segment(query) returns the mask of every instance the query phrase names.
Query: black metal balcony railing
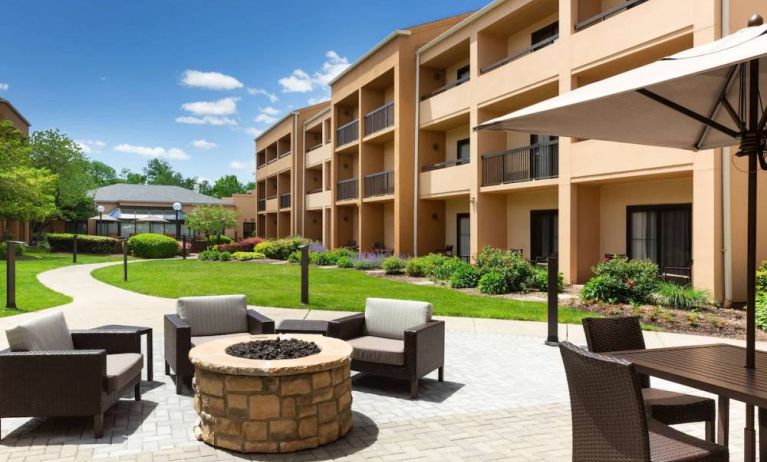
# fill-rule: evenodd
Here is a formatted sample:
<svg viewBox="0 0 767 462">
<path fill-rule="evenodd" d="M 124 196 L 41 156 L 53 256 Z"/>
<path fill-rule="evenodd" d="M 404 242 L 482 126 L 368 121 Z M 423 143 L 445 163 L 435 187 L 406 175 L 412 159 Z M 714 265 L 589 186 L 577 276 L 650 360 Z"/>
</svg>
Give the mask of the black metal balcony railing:
<svg viewBox="0 0 767 462">
<path fill-rule="evenodd" d="M 469 163 L 471 159 L 468 158 L 464 159 L 455 159 L 451 160 L 428 165 L 422 167 L 421 171 L 425 172 L 442 169 L 454 166 L 463 165 Z"/>
<path fill-rule="evenodd" d="M 258 199 L 257 208 L 258 211 L 262 211 L 266 210 L 266 199 Z"/>
<path fill-rule="evenodd" d="M 323 146 L 323 143 L 321 142 L 312 146 L 307 149 L 307 152 L 310 152 Z"/>
<path fill-rule="evenodd" d="M 583 21 L 576 23 L 574 27 L 576 31 L 582 30 L 607 19 L 612 16 L 646 2 L 647 0 L 626 0 L 626 1 L 612 7 L 602 12 Z"/>
<path fill-rule="evenodd" d="M 503 66 L 503 65 L 539 50 L 555 42 L 558 38 L 558 34 L 552 36 L 533 44 L 529 47 L 514 53 L 490 65 L 480 68 L 480 73 L 483 74 Z"/>
<path fill-rule="evenodd" d="M 279 209 L 288 208 L 291 206 L 291 195 L 288 191 L 288 193 L 283 193 L 279 195 Z"/>
<path fill-rule="evenodd" d="M 337 182 L 337 200 L 345 200 L 356 199 L 358 196 L 358 178 L 350 178 L 352 179 L 342 180 Z"/>
<path fill-rule="evenodd" d="M 337 146 L 342 146 L 346 144 L 350 143 L 359 139 L 359 121 L 360 120 L 356 119 L 338 128 L 336 132 L 337 140 Z"/>
<path fill-rule="evenodd" d="M 268 159 L 266 163 L 269 164 L 270 164 L 278 160 L 278 158 L 280 157 L 276 156 L 273 158 Z"/>
<path fill-rule="evenodd" d="M 364 198 L 389 195 L 394 193 L 394 171 L 386 171 L 367 175 L 365 176 L 364 183 Z"/>
<path fill-rule="evenodd" d="M 291 154 L 291 151 L 287 151 L 283 153 L 278 156 L 280 158 L 285 157 Z"/>
<path fill-rule="evenodd" d="M 440 87 L 421 97 L 421 102 L 427 99 L 437 95 L 460 85 L 470 80 L 470 76 L 468 75 L 464 77 L 450 82 Z"/>
<path fill-rule="evenodd" d="M 488 186 L 539 179 L 554 178 L 558 176 L 558 140 L 534 145 L 511 149 L 500 153 L 484 155 L 482 159 L 482 186 Z"/>
<path fill-rule="evenodd" d="M 364 116 L 365 126 L 364 128 L 366 136 L 394 125 L 394 102 L 389 102 L 371 111 Z"/>
</svg>

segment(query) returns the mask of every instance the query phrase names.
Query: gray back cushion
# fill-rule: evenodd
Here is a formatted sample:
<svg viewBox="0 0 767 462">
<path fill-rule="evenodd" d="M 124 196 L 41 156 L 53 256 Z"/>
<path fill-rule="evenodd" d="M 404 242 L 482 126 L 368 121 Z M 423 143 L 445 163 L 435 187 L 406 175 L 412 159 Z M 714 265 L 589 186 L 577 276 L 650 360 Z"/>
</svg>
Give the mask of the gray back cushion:
<svg viewBox="0 0 767 462">
<path fill-rule="evenodd" d="M 426 302 L 373 298 L 367 298 L 365 312 L 365 334 L 368 335 L 393 339 L 404 339 L 404 330 L 418 326 L 431 320 L 432 310 L 432 305 Z"/>
<path fill-rule="evenodd" d="M 34 318 L 6 331 L 9 347 L 11 351 L 37 351 L 70 350 L 74 349 L 72 338 L 64 317 L 61 312 L 55 312 L 38 316 Z"/>
<path fill-rule="evenodd" d="M 247 318 L 247 303 L 245 295 L 225 295 L 223 296 L 186 297 L 179 299 L 177 303 L 177 313 L 180 318 L 187 321 L 191 327 L 191 336 L 217 335 L 235 333 L 244 333 L 248 331 Z"/>
</svg>

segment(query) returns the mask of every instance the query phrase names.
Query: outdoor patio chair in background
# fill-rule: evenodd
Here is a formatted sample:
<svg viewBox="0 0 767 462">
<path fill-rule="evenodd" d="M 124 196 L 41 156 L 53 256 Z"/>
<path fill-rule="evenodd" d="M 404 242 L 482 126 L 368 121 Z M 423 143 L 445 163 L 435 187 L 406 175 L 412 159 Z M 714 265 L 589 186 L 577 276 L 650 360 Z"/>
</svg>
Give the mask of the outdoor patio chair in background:
<svg viewBox="0 0 767 462">
<path fill-rule="evenodd" d="M 356 251 L 358 250 L 358 246 L 356 240 L 349 240 L 344 247 L 348 249 Z"/>
<path fill-rule="evenodd" d="M 664 281 L 687 285 L 692 285 L 692 259 L 687 266 L 664 266 L 662 269 L 661 277 Z"/>
<path fill-rule="evenodd" d="M 205 342 L 241 334 L 274 334 L 275 325 L 273 320 L 253 310 L 248 309 L 246 295 L 226 295 L 222 296 L 186 297 L 177 300 L 177 314 L 165 315 L 164 325 L 165 347 L 165 374 L 170 375 L 171 369 L 176 374 L 176 393 L 181 394 L 184 383 L 191 384 L 194 368 L 188 357 L 190 349 Z"/>
<path fill-rule="evenodd" d="M 567 379 L 570 397 L 572 421 L 572 461 L 577 462 L 590 462 L 623 460 L 646 461 L 729 461 L 729 456 L 727 448 L 688 435 L 647 416 L 644 407 L 640 382 L 633 364 L 626 361 L 589 352 L 567 342 L 561 342 L 560 348 Z"/>
<path fill-rule="evenodd" d="M 376 254 L 384 256 L 389 256 L 393 255 L 393 250 L 391 249 L 386 248 L 385 244 L 382 242 L 375 242 L 373 246 L 373 252 Z"/>
<path fill-rule="evenodd" d="M 715 441 L 715 431 L 716 407 L 713 399 L 650 387 L 650 377 L 640 374 L 639 379 L 645 405 L 648 409 L 652 418 L 668 425 L 698 422 L 705 422 L 705 433 L 707 441 Z M 606 353 L 615 351 L 644 350 L 645 346 L 639 318 L 635 316 L 629 317 L 597 318 L 584 318 L 582 322 L 589 351 L 596 353 Z"/>
<path fill-rule="evenodd" d="M 432 305 L 426 302 L 371 298 L 366 299 L 365 312 L 330 321 L 328 327 L 328 336 L 345 340 L 353 346 L 351 369 L 357 371 L 377 375 L 409 380 L 411 398 L 417 398 L 419 379 L 438 368 L 438 379 L 441 383 L 444 378 L 444 356 L 445 326 L 443 321 L 432 320 Z"/>
<path fill-rule="evenodd" d="M 141 401 L 140 377 L 143 366 L 140 344 L 140 334 L 120 331 L 79 330 L 70 331 L 61 312 L 42 315 L 6 331 L 10 349 L 0 351 L 0 417 L 44 417 L 93 416 L 95 438 L 103 437 L 103 413 L 133 388 L 135 401 Z"/>
</svg>

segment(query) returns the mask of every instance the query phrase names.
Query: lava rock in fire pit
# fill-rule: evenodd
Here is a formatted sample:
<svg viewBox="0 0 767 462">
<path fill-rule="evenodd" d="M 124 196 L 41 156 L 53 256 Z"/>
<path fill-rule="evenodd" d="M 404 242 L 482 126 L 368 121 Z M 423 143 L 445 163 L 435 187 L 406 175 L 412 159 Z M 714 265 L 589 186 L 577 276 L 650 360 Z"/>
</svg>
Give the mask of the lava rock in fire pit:
<svg viewBox="0 0 767 462">
<path fill-rule="evenodd" d="M 296 359 L 316 354 L 321 351 L 316 343 L 295 339 L 282 339 L 278 338 L 271 340 L 264 340 L 245 342 L 234 344 L 226 348 L 226 353 L 232 356 L 257 360 L 273 360 Z"/>
</svg>

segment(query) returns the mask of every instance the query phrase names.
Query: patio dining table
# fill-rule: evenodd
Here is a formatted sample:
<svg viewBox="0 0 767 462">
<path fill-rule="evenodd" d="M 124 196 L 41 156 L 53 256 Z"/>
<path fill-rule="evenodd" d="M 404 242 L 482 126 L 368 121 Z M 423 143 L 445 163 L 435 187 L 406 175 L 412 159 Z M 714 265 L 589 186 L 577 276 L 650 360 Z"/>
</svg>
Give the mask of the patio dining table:
<svg viewBox="0 0 767 462">
<path fill-rule="evenodd" d="M 686 346 L 615 352 L 609 355 L 633 362 L 637 372 L 718 395 L 717 443 L 728 446 L 729 422 L 729 403 L 731 399 L 746 403 L 746 426 L 744 430 L 744 461 L 754 461 L 756 457 L 756 435 L 753 424 L 754 420 L 754 406 L 767 408 L 767 352 L 756 351 L 756 369 L 748 369 L 744 366 L 746 359 L 746 348 L 725 344 L 705 344 L 707 345 Z"/>
</svg>

